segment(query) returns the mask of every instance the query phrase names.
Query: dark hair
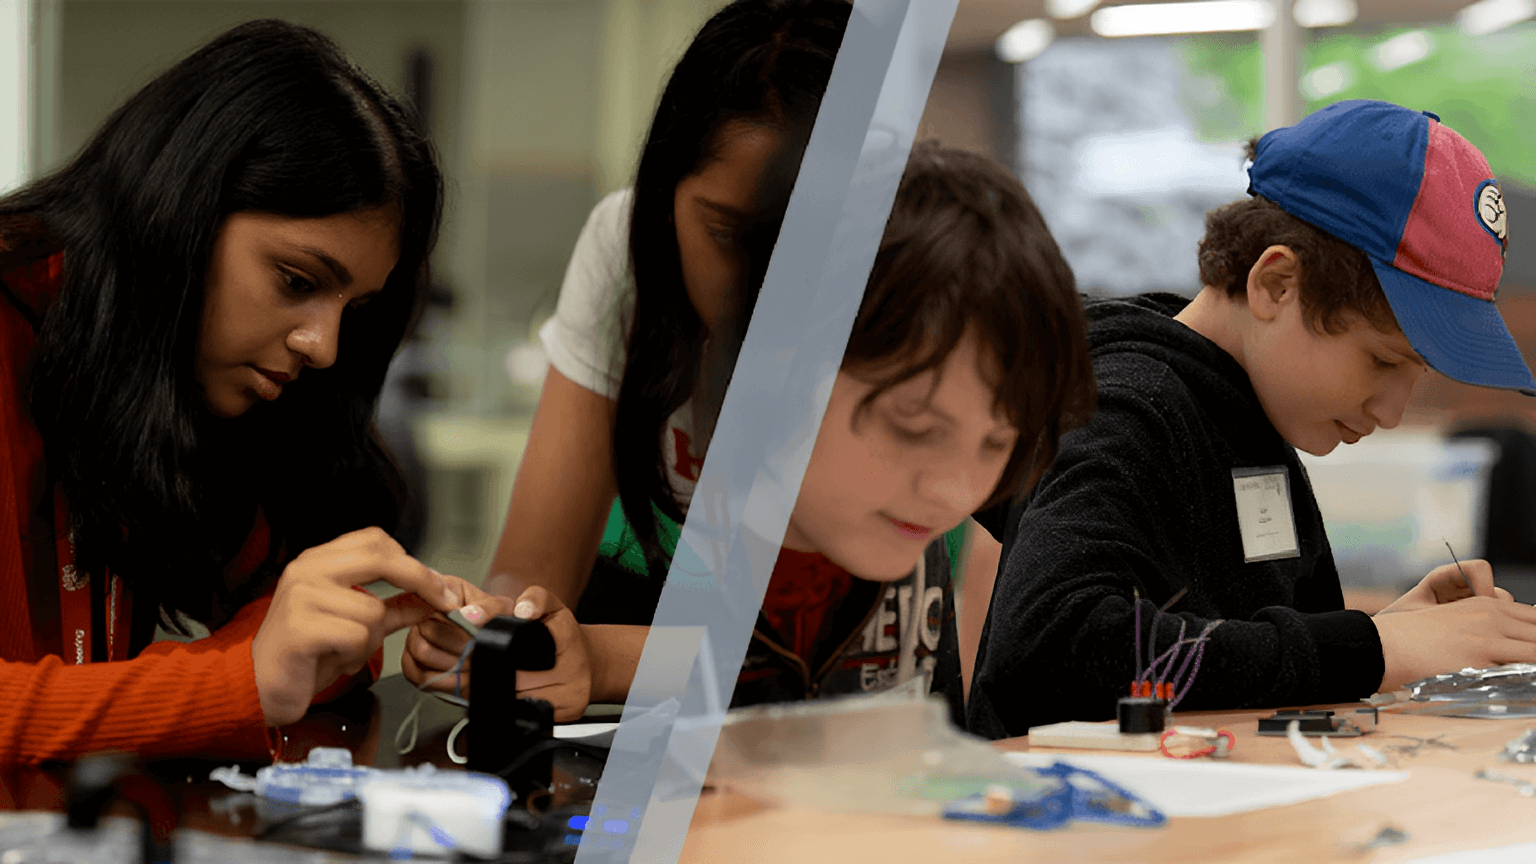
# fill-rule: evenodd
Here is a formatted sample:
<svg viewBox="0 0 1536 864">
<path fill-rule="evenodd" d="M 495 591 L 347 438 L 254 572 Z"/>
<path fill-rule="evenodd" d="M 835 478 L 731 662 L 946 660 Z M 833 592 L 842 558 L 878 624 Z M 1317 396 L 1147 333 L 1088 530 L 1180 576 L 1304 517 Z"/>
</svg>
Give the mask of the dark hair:
<svg viewBox="0 0 1536 864">
<path fill-rule="evenodd" d="M 332 41 L 313 30 L 279 21 L 256 21 L 224 33 L 159 76 L 116 110 L 69 165 L 0 202 L 0 226 L 32 225 L 65 252 L 63 287 L 42 317 L 29 389 L 32 414 L 44 442 L 49 475 L 67 494 L 77 534 L 77 563 L 89 573 L 111 568 L 170 626 L 180 628 L 179 614 L 207 623 L 225 618 L 277 574 L 287 558 L 349 530 L 374 525 L 395 529 L 404 501 L 403 483 L 372 422 L 385 371 L 416 309 L 441 215 L 442 182 L 431 146 L 401 104 L 347 60 Z M 343 317 L 336 363 L 308 370 L 275 402 L 258 404 L 236 420 L 218 420 L 207 410 L 193 373 L 211 251 L 226 216 L 246 210 L 296 217 L 317 217 L 391 206 L 399 216 L 399 260 L 378 297 Z M 271 528 L 270 554 L 259 572 L 240 585 L 226 585 L 224 568 L 251 530 L 259 508 Z M 29 238 L 7 236 L 5 246 L 26 246 Z"/>
<path fill-rule="evenodd" d="M 696 398 L 696 430 L 706 440 L 777 236 L 794 179 L 852 9 L 847 0 L 736 0 L 705 23 L 676 66 L 664 90 L 641 155 L 634 190 L 629 245 L 636 300 L 628 330 L 627 353 L 615 417 L 613 451 L 619 499 L 652 568 L 665 570 L 665 553 L 659 541 L 652 504 L 676 522 L 682 520 L 659 445 L 669 417 L 691 398 Z M 758 186 L 758 211 L 738 236 L 746 273 L 729 305 L 736 331 L 711 335 L 709 356 L 705 357 L 705 328 L 685 290 L 674 220 L 674 200 L 677 183 L 706 164 L 719 144 L 723 125 L 742 120 L 775 130 L 780 143 Z"/>
<path fill-rule="evenodd" d="M 897 193 L 842 364 L 849 371 L 869 370 L 876 378 L 860 409 L 891 387 L 941 366 L 967 333 L 976 335 L 997 408 L 1021 434 L 986 508 L 1024 493 L 1055 459 L 1059 434 L 1088 422 L 1095 407 L 1095 387 L 1087 341 L 1085 318 L 1073 275 L 1032 200 L 1016 176 L 991 158 L 924 142 L 913 149 Z"/>
<path fill-rule="evenodd" d="M 1287 246 L 1297 255 L 1299 294 L 1308 327 L 1326 334 L 1342 335 L 1361 318 L 1381 332 L 1395 332 L 1400 328 L 1369 261 L 1360 249 L 1284 211 L 1278 204 L 1259 195 L 1212 210 L 1206 216 L 1206 232 L 1198 247 L 1201 284 L 1222 289 L 1232 298 L 1246 298 L 1248 274 L 1269 246 Z M 1257 141 L 1249 141 L 1248 158 L 1253 160 Z"/>
</svg>

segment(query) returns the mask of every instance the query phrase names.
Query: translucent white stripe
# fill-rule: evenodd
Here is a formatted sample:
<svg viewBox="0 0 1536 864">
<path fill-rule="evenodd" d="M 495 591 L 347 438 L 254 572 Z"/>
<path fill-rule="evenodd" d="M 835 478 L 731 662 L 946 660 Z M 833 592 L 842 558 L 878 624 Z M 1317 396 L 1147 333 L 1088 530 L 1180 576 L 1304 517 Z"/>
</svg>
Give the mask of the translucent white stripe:
<svg viewBox="0 0 1536 864">
<path fill-rule="evenodd" d="M 857 0 L 790 199 L 785 218 L 681 534 L 651 631 L 644 648 L 578 855 L 577 864 L 613 861 L 674 862 L 680 851 L 788 521 L 957 6 L 957 0 Z"/>
</svg>

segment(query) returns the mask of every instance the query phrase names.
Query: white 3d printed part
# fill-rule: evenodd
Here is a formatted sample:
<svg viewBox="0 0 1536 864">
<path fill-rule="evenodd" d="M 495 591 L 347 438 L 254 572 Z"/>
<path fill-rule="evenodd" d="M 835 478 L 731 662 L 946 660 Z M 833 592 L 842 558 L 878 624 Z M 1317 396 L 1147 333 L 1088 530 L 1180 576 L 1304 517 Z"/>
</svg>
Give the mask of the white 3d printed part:
<svg viewBox="0 0 1536 864">
<path fill-rule="evenodd" d="M 1115 723 L 1096 723 L 1076 721 L 1065 722 L 1030 728 L 1028 732 L 1030 747 L 1050 747 L 1155 752 L 1159 746 L 1159 733 L 1121 733 Z"/>
<path fill-rule="evenodd" d="M 502 778 L 482 773 L 438 770 L 430 764 L 396 771 L 380 772 L 358 787 L 357 796 L 363 805 L 363 842 L 366 847 L 383 852 L 446 856 L 457 851 L 488 857 L 498 856 L 502 850 L 502 819 L 513 797 Z"/>
<path fill-rule="evenodd" d="M 209 779 L 221 782 L 233 789 L 252 792 L 268 799 L 306 806 L 325 806 L 354 798 L 357 787 L 380 770 L 369 767 L 353 765 L 350 751 L 343 748 L 314 747 L 304 763 L 279 763 L 259 769 L 254 778 L 242 775 L 236 766 L 214 768 Z"/>
</svg>

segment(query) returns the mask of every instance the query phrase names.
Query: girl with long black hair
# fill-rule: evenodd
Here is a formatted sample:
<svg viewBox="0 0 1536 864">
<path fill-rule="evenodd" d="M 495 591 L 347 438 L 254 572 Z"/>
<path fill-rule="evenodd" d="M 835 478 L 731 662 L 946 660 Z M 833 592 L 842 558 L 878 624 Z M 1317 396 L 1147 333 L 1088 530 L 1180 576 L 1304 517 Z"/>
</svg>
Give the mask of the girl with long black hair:
<svg viewBox="0 0 1536 864">
<path fill-rule="evenodd" d="M 432 150 L 407 112 L 318 32 L 269 20 L 238 26 L 192 54 L 126 100 L 68 166 L 0 200 L 0 631 L 0 762 L 38 762 L 106 748 L 169 754 L 267 756 L 271 728 L 294 720 L 370 664 L 386 633 L 463 602 L 463 585 L 412 560 L 387 534 L 399 520 L 405 489 L 372 424 L 385 370 L 416 308 L 440 220 L 442 183 Z M 212 635 L 192 642 L 152 641 L 157 622 L 186 633 L 189 620 L 207 625 Z M 388 604 L 353 586 L 382 579 L 407 590 Z"/>
<path fill-rule="evenodd" d="M 705 23 L 669 77 L 641 155 L 634 187 L 610 194 L 594 208 L 571 257 L 556 314 L 540 333 L 551 362 L 487 589 L 514 595 L 519 584 L 542 584 L 573 606 L 581 599 L 609 523 L 628 522 L 625 531 L 609 531 L 596 591 L 621 592 L 634 585 L 643 595 L 665 570 L 677 524 L 681 522 L 744 329 L 761 284 L 795 176 L 851 12 L 848 0 L 737 0 Z M 591 596 L 606 614 L 623 606 L 612 597 Z"/>
</svg>

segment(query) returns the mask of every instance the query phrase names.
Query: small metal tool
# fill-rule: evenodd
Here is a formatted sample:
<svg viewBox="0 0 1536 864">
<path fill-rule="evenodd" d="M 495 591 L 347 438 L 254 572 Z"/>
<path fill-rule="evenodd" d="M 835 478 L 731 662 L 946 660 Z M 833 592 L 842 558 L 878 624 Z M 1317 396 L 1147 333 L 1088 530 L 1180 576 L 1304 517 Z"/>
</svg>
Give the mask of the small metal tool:
<svg viewBox="0 0 1536 864">
<path fill-rule="evenodd" d="M 1462 577 L 1465 584 L 1468 590 L 1472 590 L 1471 583 L 1460 564 L 1458 559 L 1446 538 L 1442 538 L 1448 551 L 1457 567 L 1459 573 Z"/>
</svg>

